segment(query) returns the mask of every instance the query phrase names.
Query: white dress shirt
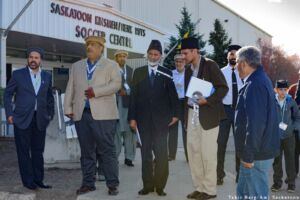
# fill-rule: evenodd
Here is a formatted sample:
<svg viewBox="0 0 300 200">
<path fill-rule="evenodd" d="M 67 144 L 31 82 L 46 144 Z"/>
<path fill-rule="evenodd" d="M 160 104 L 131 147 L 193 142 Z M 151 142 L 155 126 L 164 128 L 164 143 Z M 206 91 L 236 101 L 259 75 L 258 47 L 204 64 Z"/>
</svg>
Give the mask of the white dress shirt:
<svg viewBox="0 0 300 200">
<path fill-rule="evenodd" d="M 154 70 L 154 74 L 156 75 L 156 70 L 157 72 L 158 65 L 152 66 L 148 65 L 148 69 L 149 75 L 150 77 L 151 75 L 152 70 Z"/>
<path fill-rule="evenodd" d="M 39 69 L 37 73 L 34 73 L 32 69 L 29 66 L 28 69 L 29 69 L 32 83 L 36 96 L 37 95 L 41 85 L 41 69 L 39 66 Z M 35 110 L 37 110 L 37 101 L 36 99 L 35 106 Z"/>
<path fill-rule="evenodd" d="M 220 70 L 222 71 L 222 72 L 225 78 L 229 89 L 226 95 L 223 99 L 223 104 L 228 105 L 232 105 L 233 96 L 232 81 L 232 68 L 229 64 Z M 236 77 L 237 81 L 238 91 L 242 88 L 243 84 L 242 81 L 239 76 L 238 71 L 235 67 L 234 73 L 235 72 Z"/>
<path fill-rule="evenodd" d="M 173 81 L 175 85 L 179 100 L 180 99 L 181 99 L 185 97 L 184 84 L 184 72 L 185 74 L 184 69 L 182 72 L 178 72 L 177 69 L 173 69 L 175 70 L 172 70 L 173 77 Z"/>
</svg>

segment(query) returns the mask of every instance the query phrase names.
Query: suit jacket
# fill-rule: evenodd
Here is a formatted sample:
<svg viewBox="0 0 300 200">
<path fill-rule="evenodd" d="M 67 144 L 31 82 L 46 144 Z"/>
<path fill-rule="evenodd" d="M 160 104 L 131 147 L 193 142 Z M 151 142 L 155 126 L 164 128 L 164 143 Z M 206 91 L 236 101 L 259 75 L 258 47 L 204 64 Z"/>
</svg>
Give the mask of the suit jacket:
<svg viewBox="0 0 300 200">
<path fill-rule="evenodd" d="M 133 70 L 130 66 L 126 65 L 125 64 L 126 70 L 126 74 L 127 72 L 126 78 L 126 82 L 131 89 L 131 84 L 132 86 L 131 81 L 132 83 Z M 129 98 L 130 100 L 129 95 L 131 94 L 129 94 L 125 96 L 120 97 L 122 98 L 122 104 L 124 108 L 128 108 L 129 104 Z M 125 89 L 124 85 L 125 81 L 123 77 L 125 76 L 121 75 L 123 76 L 122 79 L 122 84 L 121 88 L 125 90 Z M 118 96 L 118 93 L 117 94 Z"/>
<path fill-rule="evenodd" d="M 120 71 L 119 67 L 116 62 L 102 57 L 97 63 L 96 67 L 89 85 L 88 86 L 87 71 L 87 59 L 80 60 L 72 65 L 66 90 L 64 101 L 64 110 L 65 114 L 74 113 L 73 120 L 77 121 L 81 120 L 82 114 L 85 106 L 86 98 L 84 92 L 88 87 L 92 87 L 95 94 L 94 98 L 89 99 L 91 112 L 93 119 L 98 120 L 110 120 L 119 118 L 117 109 L 115 93 L 120 89 L 121 85 L 121 78 Z"/>
<path fill-rule="evenodd" d="M 215 90 L 213 94 L 207 98 L 208 104 L 199 107 L 199 117 L 200 123 L 204 130 L 211 129 L 218 126 L 221 120 L 226 118 L 226 116 L 222 102 L 224 97 L 228 91 L 228 87 L 225 78 L 223 74 L 216 63 L 212 60 L 205 58 L 201 56 L 201 58 L 197 78 L 199 78 L 212 83 Z M 186 91 L 193 72 L 190 66 L 185 71 L 185 91 Z M 187 103 L 189 98 L 185 97 L 185 124 L 187 128 L 188 114 L 188 110 L 189 108 Z"/>
<path fill-rule="evenodd" d="M 34 115 L 35 107 L 37 102 L 36 118 L 37 122 L 37 126 L 39 130 L 46 130 L 50 120 L 53 118 L 54 112 L 54 98 L 52 92 L 52 76 L 44 70 L 41 71 L 41 84 L 37 96 L 35 93 L 30 74 L 28 67 L 27 67 L 14 71 L 10 80 L 4 92 L 4 105 L 7 118 L 8 116 L 13 116 L 14 125 L 21 129 L 25 129 L 28 128 L 31 122 Z M 15 108 L 13 109 L 12 103 L 12 99 L 15 94 Z"/>
<path fill-rule="evenodd" d="M 148 70 L 148 66 L 142 66 L 144 67 L 137 68 L 134 72 L 132 84 L 132 91 L 130 97 L 130 101 L 128 115 L 128 120 L 136 120 L 140 132 L 143 132 L 148 129 L 152 128 L 153 124 L 157 130 L 168 133 L 168 123 L 171 121 L 172 117 L 179 117 L 179 102 L 175 87 L 171 77 L 172 77 L 172 72 L 169 70 L 161 66 L 158 66 L 157 70 L 162 72 L 170 76 L 170 77 L 163 75 L 158 72 L 156 72 L 154 84 L 155 85 L 151 86 L 149 74 Z"/>
</svg>

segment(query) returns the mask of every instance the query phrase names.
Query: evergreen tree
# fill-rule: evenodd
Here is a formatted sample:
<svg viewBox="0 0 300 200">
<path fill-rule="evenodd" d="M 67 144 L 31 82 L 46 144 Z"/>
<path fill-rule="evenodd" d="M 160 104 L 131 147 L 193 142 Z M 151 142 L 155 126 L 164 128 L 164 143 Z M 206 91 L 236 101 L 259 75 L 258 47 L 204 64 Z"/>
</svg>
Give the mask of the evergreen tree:
<svg viewBox="0 0 300 200">
<path fill-rule="evenodd" d="M 214 49 L 213 54 L 209 55 L 209 57 L 215 61 L 219 66 L 221 68 L 227 65 L 227 50 L 232 41 L 231 37 L 230 40 L 222 24 L 219 19 L 216 19 L 214 23 L 214 31 L 210 32 L 209 40 L 209 44 L 213 46 Z"/>
<path fill-rule="evenodd" d="M 178 31 L 178 35 L 177 38 L 173 36 L 172 35 L 169 39 L 170 42 L 168 46 L 165 50 L 165 54 L 167 54 L 176 43 L 177 41 L 179 46 L 180 46 L 180 40 L 185 36 L 198 38 L 199 42 L 199 46 L 201 55 L 203 55 L 206 53 L 203 49 L 206 43 L 203 39 L 203 34 L 195 33 L 195 31 L 197 23 L 193 23 L 191 19 L 191 14 L 188 12 L 186 7 L 183 7 L 181 11 L 182 18 L 181 19 L 179 23 L 180 24 L 175 24 Z M 179 50 L 178 46 L 174 49 L 173 49 L 171 53 L 165 58 L 164 63 L 163 63 L 165 67 L 171 68 L 175 66 L 174 61 L 174 56 L 178 53 L 180 53 L 180 48 Z"/>
</svg>

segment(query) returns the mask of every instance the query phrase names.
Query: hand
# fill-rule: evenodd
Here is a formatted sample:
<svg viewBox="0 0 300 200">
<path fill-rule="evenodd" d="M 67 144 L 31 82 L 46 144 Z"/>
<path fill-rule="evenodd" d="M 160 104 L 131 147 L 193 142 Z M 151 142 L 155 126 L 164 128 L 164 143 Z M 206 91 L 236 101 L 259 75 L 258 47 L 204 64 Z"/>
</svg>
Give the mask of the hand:
<svg viewBox="0 0 300 200">
<path fill-rule="evenodd" d="M 119 92 L 119 95 L 122 96 L 127 96 L 127 92 L 123 89 L 122 88 Z"/>
<path fill-rule="evenodd" d="M 66 116 L 71 119 L 72 119 L 74 114 L 72 113 L 68 114 L 65 114 L 65 116 Z"/>
<path fill-rule="evenodd" d="M 130 120 L 129 125 L 131 129 L 136 130 L 137 128 L 137 124 L 136 120 Z"/>
<path fill-rule="evenodd" d="M 9 116 L 7 120 L 9 124 L 13 124 L 13 116 Z"/>
<path fill-rule="evenodd" d="M 94 91 L 92 87 L 90 87 L 86 90 L 85 91 L 85 96 L 89 99 L 93 98 L 94 96 L 95 98 L 95 94 Z"/>
<path fill-rule="evenodd" d="M 242 161 L 241 162 L 244 167 L 249 169 L 253 167 L 254 165 L 254 163 L 249 163 Z"/>
<path fill-rule="evenodd" d="M 168 125 L 169 127 L 173 125 L 177 122 L 178 122 L 178 118 L 176 117 L 172 117 L 172 119 L 170 123 Z"/>
<path fill-rule="evenodd" d="M 197 102 L 200 106 L 205 105 L 208 103 L 206 99 L 204 98 L 200 98 Z"/>
</svg>

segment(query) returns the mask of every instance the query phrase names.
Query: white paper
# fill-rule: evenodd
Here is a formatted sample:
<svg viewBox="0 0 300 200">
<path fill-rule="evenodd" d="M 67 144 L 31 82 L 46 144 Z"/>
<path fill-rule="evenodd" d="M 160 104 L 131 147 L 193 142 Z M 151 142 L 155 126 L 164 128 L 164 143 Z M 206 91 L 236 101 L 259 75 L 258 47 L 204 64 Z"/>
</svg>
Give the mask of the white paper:
<svg viewBox="0 0 300 200">
<path fill-rule="evenodd" d="M 287 129 L 288 125 L 283 122 L 280 122 L 279 127 L 281 129 L 284 131 Z"/>
<path fill-rule="evenodd" d="M 58 90 L 55 90 L 56 99 L 57 105 L 56 103 L 57 107 L 57 111 L 58 119 L 59 130 L 63 129 L 62 128 L 61 115 L 59 103 L 59 97 Z"/>
<path fill-rule="evenodd" d="M 139 131 L 137 127 L 136 130 L 137 141 L 142 147 L 142 144 Z"/>
<path fill-rule="evenodd" d="M 213 90 L 213 86 L 211 82 L 206 81 L 195 77 L 191 77 L 191 79 L 188 86 L 186 94 L 186 96 L 192 98 L 194 92 L 201 92 L 204 97 L 208 97 L 212 94 Z"/>
</svg>

